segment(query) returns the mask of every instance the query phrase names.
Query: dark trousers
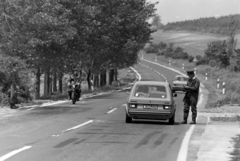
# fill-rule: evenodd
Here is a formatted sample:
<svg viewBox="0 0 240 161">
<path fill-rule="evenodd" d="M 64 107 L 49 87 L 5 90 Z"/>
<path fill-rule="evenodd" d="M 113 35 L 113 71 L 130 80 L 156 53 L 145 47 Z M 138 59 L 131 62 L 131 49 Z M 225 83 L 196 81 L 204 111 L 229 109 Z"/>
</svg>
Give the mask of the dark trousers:
<svg viewBox="0 0 240 161">
<path fill-rule="evenodd" d="M 198 98 L 194 97 L 191 96 L 190 98 L 184 101 L 184 121 L 188 121 L 187 120 L 189 113 L 190 108 L 191 106 L 192 117 L 192 121 L 196 121 L 197 113 L 197 106 Z"/>
</svg>

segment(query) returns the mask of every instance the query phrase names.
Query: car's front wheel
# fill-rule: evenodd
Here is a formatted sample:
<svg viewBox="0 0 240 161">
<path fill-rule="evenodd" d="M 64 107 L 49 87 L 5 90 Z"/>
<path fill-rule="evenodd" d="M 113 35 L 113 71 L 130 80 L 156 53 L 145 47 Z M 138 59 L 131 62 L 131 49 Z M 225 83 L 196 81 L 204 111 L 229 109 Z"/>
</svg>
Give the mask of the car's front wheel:
<svg viewBox="0 0 240 161">
<path fill-rule="evenodd" d="M 127 112 L 126 114 L 126 118 L 125 119 L 126 123 L 131 123 L 132 122 L 132 118 L 128 116 Z"/>
<path fill-rule="evenodd" d="M 175 110 L 172 116 L 169 120 L 169 124 L 172 125 L 174 125 L 175 121 Z"/>
</svg>

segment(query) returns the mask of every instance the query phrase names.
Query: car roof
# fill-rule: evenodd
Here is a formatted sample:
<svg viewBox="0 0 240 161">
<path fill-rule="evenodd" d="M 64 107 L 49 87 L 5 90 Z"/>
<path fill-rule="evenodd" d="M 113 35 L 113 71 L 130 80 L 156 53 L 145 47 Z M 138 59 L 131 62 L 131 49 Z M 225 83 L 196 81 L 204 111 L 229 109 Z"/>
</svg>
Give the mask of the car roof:
<svg viewBox="0 0 240 161">
<path fill-rule="evenodd" d="M 169 83 L 168 82 L 154 81 L 138 81 L 134 84 L 137 85 L 158 85 L 169 86 Z"/>
<path fill-rule="evenodd" d="M 177 75 L 174 77 L 182 77 L 189 78 L 187 76 L 181 75 Z"/>
</svg>

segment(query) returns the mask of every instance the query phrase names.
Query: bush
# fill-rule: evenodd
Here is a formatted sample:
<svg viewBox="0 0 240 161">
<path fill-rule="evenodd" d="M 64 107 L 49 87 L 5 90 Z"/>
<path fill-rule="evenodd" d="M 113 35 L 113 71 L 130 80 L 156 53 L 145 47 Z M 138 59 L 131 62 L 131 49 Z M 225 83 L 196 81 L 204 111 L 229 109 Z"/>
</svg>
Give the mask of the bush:
<svg viewBox="0 0 240 161">
<path fill-rule="evenodd" d="M 196 59 L 199 61 L 201 61 L 202 57 L 201 55 L 196 55 Z"/>
<path fill-rule="evenodd" d="M 0 92 L 0 106 L 1 104 L 7 106 L 5 105 L 9 105 L 9 100 L 8 96 L 4 93 Z"/>
<path fill-rule="evenodd" d="M 196 62 L 196 66 L 201 65 L 205 65 L 209 63 L 209 59 L 206 57 L 202 57 L 201 59 Z"/>
<path fill-rule="evenodd" d="M 158 53 L 159 51 L 158 50 L 158 46 L 155 44 L 150 44 L 148 47 L 144 48 L 145 52 L 148 53 Z"/>
<path fill-rule="evenodd" d="M 194 58 L 192 55 L 189 55 L 188 57 L 188 61 L 191 62 L 193 62 Z"/>
</svg>

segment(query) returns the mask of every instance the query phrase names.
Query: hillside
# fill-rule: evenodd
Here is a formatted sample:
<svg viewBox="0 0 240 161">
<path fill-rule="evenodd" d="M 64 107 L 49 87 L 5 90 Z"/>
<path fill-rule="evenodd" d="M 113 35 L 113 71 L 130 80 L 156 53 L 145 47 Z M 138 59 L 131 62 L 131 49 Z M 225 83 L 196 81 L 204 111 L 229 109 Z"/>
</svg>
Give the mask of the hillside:
<svg viewBox="0 0 240 161">
<path fill-rule="evenodd" d="M 169 23 L 164 26 L 163 25 L 163 30 L 166 31 L 172 30 L 179 31 L 191 31 L 205 33 L 211 33 L 216 34 L 227 35 L 228 34 L 228 30 L 229 24 L 232 20 L 232 19 L 236 21 L 236 27 L 237 33 L 240 33 L 240 14 L 235 14 L 237 15 L 231 15 L 223 16 L 216 18 L 217 17 L 202 18 L 198 19 L 181 21 L 177 22 Z"/>
<path fill-rule="evenodd" d="M 219 40 L 226 40 L 228 36 L 224 36 L 215 34 L 202 34 L 191 32 L 183 32 L 177 31 L 179 32 L 173 31 L 166 31 L 160 30 L 152 34 L 153 42 L 153 43 L 158 44 L 160 41 L 168 43 L 171 42 L 175 43 L 174 44 L 174 46 L 178 46 L 182 47 L 189 55 L 197 56 L 195 55 L 204 55 L 204 50 L 207 49 L 207 44 L 212 41 Z M 236 48 L 239 49 L 240 47 L 240 34 L 238 34 L 237 36 L 236 34 L 237 41 L 238 39 Z"/>
</svg>

